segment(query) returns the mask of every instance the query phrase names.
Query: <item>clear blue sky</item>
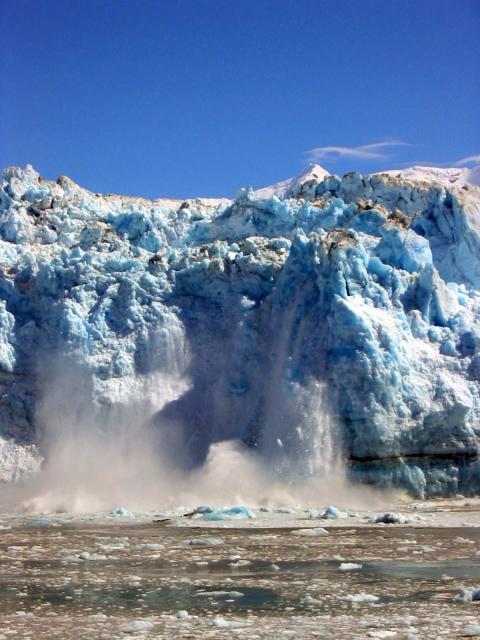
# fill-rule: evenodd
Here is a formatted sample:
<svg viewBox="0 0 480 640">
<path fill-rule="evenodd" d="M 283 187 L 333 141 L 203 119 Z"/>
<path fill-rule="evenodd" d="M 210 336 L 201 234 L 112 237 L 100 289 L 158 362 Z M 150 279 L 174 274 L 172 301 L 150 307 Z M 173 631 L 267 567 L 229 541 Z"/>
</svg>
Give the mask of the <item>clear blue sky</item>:
<svg viewBox="0 0 480 640">
<path fill-rule="evenodd" d="M 367 172 L 414 163 L 452 163 L 464 157 L 480 154 L 480 0 L 0 0 L 1 41 L 0 166 L 31 163 L 48 179 L 64 174 L 92 190 L 155 197 L 163 196 L 232 195 L 241 185 L 263 186 L 299 172 L 309 162 L 308 149 L 327 146 L 352 147 L 388 140 L 400 140 L 412 146 L 375 147 L 373 158 L 363 152 L 319 160 L 334 173 L 357 169 Z"/>
</svg>

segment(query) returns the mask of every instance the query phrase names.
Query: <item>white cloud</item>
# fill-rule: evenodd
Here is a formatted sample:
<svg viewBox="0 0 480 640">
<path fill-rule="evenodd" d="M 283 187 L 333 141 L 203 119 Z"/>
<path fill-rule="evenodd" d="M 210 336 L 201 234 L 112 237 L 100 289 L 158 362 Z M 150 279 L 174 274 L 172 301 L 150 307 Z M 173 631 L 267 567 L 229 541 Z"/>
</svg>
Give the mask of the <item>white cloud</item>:
<svg viewBox="0 0 480 640">
<path fill-rule="evenodd" d="M 455 161 L 455 166 L 457 166 L 461 167 L 470 164 L 480 164 L 480 155 L 473 155 L 461 159 L 456 162 Z"/>
<path fill-rule="evenodd" d="M 401 140 L 389 140 L 352 147 L 330 146 L 312 148 L 306 152 L 311 160 L 333 160 L 343 158 L 348 158 L 368 160 L 373 159 L 384 159 L 390 156 L 389 150 L 396 147 L 409 145 Z"/>
</svg>

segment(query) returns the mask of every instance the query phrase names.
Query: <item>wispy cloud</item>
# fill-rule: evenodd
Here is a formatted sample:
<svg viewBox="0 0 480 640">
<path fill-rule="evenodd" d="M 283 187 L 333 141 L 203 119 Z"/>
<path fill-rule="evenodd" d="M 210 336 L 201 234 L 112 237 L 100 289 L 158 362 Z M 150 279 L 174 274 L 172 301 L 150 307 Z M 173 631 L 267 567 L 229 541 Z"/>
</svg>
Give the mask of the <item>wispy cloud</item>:
<svg viewBox="0 0 480 640">
<path fill-rule="evenodd" d="M 463 158 L 455 162 L 455 166 L 461 167 L 466 165 L 473 164 L 480 164 L 480 154 L 478 155 L 474 155 Z"/>
<path fill-rule="evenodd" d="M 453 160 L 441 161 L 429 159 L 414 159 L 397 163 L 399 167 L 414 166 L 448 168 L 452 168 L 456 167 L 461 168 L 466 167 L 469 165 L 480 165 L 480 155 L 473 155 L 457 160 Z"/>
<path fill-rule="evenodd" d="M 318 147 L 308 150 L 306 153 L 311 160 L 333 160 L 346 158 L 366 160 L 383 159 L 387 158 L 391 156 L 391 152 L 395 147 L 408 146 L 408 143 L 398 140 L 388 140 L 354 147 L 332 146 Z"/>
</svg>

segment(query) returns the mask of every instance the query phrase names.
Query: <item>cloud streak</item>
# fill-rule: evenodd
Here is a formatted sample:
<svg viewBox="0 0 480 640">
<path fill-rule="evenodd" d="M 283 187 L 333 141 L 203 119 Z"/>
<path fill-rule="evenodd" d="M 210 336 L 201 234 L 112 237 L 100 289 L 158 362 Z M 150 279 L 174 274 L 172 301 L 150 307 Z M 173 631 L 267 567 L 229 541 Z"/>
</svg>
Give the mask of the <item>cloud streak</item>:
<svg viewBox="0 0 480 640">
<path fill-rule="evenodd" d="M 470 164 L 480 164 L 480 154 L 476 155 L 474 155 L 463 158 L 455 162 L 455 166 L 461 167 Z"/>
<path fill-rule="evenodd" d="M 408 143 L 398 140 L 388 140 L 364 145 L 348 147 L 340 146 L 332 146 L 316 147 L 309 150 L 306 153 L 311 160 L 329 160 L 346 159 L 369 160 L 384 159 L 390 157 L 392 149 L 403 146 L 409 146 Z"/>
</svg>

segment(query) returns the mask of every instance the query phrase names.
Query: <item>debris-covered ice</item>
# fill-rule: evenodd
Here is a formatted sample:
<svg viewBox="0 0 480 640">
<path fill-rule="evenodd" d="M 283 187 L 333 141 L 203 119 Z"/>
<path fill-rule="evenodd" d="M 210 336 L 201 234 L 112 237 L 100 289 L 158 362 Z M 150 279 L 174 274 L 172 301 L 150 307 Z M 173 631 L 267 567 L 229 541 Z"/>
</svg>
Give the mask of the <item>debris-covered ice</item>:
<svg viewBox="0 0 480 640">
<path fill-rule="evenodd" d="M 375 517 L 375 523 L 394 524 L 407 524 L 410 520 L 409 518 L 401 514 L 397 513 L 386 513 Z"/>
</svg>

